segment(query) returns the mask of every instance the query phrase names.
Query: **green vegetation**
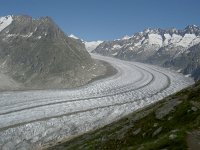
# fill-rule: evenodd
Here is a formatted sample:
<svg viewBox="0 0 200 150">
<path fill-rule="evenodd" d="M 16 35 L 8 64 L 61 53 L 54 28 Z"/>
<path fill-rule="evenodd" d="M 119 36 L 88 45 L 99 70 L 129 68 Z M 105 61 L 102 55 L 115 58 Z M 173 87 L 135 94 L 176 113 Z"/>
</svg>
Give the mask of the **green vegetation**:
<svg viewBox="0 0 200 150">
<path fill-rule="evenodd" d="M 186 149 L 193 146 L 189 144 L 188 133 L 200 130 L 200 81 L 193 86 L 183 90 L 173 95 L 168 97 L 163 100 L 144 109 L 133 113 L 129 115 L 118 121 L 90 133 L 85 134 L 65 143 L 56 146 L 49 149 L 92 149 L 114 149 L 153 150 L 160 149 L 177 150 L 181 150 Z"/>
</svg>

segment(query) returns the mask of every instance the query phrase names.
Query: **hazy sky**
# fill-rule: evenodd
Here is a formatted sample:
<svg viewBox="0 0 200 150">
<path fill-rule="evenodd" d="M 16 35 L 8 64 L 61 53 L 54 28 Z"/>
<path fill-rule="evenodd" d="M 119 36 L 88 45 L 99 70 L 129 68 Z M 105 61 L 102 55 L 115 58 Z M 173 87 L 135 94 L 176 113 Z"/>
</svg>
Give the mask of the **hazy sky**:
<svg viewBox="0 0 200 150">
<path fill-rule="evenodd" d="M 49 16 L 53 18 L 56 23 L 68 34 L 73 34 L 79 37 L 89 41 L 94 40 L 110 40 L 120 38 L 125 35 L 131 35 L 144 29 L 148 27 L 154 28 L 158 27 L 162 28 L 166 28 L 175 27 L 181 29 L 190 24 L 200 25 L 200 0 L 0 0 L 0 16 L 4 16 L 9 14 L 18 15 L 24 14 L 29 15 L 35 17 L 45 16 Z"/>
</svg>

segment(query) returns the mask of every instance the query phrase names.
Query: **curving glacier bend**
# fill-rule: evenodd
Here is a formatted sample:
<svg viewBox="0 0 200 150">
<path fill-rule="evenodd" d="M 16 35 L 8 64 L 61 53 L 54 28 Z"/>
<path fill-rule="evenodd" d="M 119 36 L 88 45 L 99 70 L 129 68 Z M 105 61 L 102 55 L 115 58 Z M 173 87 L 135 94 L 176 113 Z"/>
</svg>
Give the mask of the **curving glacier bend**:
<svg viewBox="0 0 200 150">
<path fill-rule="evenodd" d="M 79 88 L 68 90 L 40 90 L 28 91 L 6 92 L 0 92 L 0 149 L 39 149 L 53 143 L 73 137 L 94 129 L 96 129 L 114 121 L 138 109 L 160 100 L 165 97 L 182 89 L 194 83 L 193 80 L 175 72 L 158 67 L 136 62 L 130 62 L 102 56 L 92 54 L 93 58 L 94 58 L 106 61 L 113 65 L 119 72 L 113 76 L 93 82 L 89 84 Z"/>
</svg>

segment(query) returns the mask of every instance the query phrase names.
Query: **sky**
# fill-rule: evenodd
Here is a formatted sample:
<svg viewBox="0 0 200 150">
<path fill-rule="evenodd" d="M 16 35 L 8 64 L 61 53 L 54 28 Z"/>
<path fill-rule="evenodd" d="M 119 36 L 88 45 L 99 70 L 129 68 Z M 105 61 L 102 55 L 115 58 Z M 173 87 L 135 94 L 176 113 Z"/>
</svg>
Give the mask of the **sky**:
<svg viewBox="0 0 200 150">
<path fill-rule="evenodd" d="M 180 29 L 184 29 L 188 25 L 194 24 L 200 26 L 200 0 L 0 0 L 0 16 L 11 15 L 29 15 L 36 18 L 44 16 L 50 16 L 61 28 L 66 34 L 73 34 L 83 39 L 88 41 L 99 40 L 111 40 L 120 38 L 126 35 L 133 35 L 134 33 L 142 31 L 146 28 L 161 28 L 165 29 L 173 27 Z"/>
</svg>

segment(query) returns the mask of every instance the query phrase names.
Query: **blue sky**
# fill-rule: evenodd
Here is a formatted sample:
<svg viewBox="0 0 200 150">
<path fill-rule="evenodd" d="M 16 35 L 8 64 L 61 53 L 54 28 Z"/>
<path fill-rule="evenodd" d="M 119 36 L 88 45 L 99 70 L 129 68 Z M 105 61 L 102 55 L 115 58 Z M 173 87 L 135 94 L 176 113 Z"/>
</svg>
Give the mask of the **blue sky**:
<svg viewBox="0 0 200 150">
<path fill-rule="evenodd" d="M 24 14 L 29 15 L 35 17 L 45 16 L 49 16 L 53 18 L 56 23 L 63 29 L 65 33 L 70 34 L 72 33 L 77 36 L 84 39 L 89 41 L 94 40 L 110 40 L 120 38 L 125 35 L 131 35 L 144 29 L 148 27 L 155 28 L 159 27 L 162 28 L 166 28 L 175 27 L 181 29 L 190 24 L 200 25 L 200 0 L 0 0 L 0 16 L 4 16 L 9 14 L 18 15 Z"/>
</svg>

